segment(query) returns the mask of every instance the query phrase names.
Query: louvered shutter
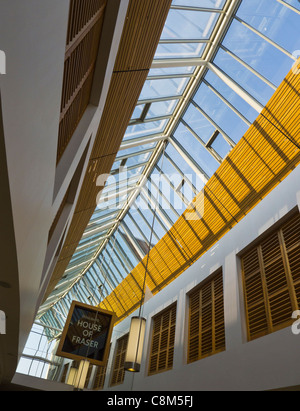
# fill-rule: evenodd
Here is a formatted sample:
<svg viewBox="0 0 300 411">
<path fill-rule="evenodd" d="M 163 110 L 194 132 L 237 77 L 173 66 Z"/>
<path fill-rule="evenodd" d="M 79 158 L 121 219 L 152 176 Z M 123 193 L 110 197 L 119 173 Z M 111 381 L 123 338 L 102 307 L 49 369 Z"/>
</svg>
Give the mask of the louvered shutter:
<svg viewBox="0 0 300 411">
<path fill-rule="evenodd" d="M 126 353 L 128 340 L 128 334 L 127 334 L 121 338 L 117 341 L 116 351 L 115 356 L 113 369 L 111 381 L 111 386 L 122 384 L 124 380 L 124 373 L 125 375 L 124 366 Z"/>
<path fill-rule="evenodd" d="M 106 366 L 98 366 L 96 371 L 96 375 L 94 381 L 93 388 L 94 390 L 99 389 L 103 389 L 104 384 L 105 380 L 106 372 Z"/>
<path fill-rule="evenodd" d="M 246 313 L 248 329 L 248 339 L 251 340 L 275 331 L 291 324 L 291 316 L 293 311 L 298 309 L 300 300 L 300 261 L 299 257 L 300 245 L 300 222 L 299 213 L 281 227 L 273 232 L 257 245 L 242 256 L 242 264 Z"/>
<path fill-rule="evenodd" d="M 189 328 L 188 351 L 188 363 L 192 362 L 221 351 L 225 349 L 224 307 L 223 300 L 223 285 L 222 272 L 219 272 L 213 279 L 199 286 L 189 294 Z"/>
<path fill-rule="evenodd" d="M 152 341 L 150 357 L 149 371 L 149 375 L 168 370 L 172 368 L 173 366 L 174 344 L 175 340 L 176 312 L 176 303 L 169 308 L 153 318 L 153 326 Z"/>
</svg>

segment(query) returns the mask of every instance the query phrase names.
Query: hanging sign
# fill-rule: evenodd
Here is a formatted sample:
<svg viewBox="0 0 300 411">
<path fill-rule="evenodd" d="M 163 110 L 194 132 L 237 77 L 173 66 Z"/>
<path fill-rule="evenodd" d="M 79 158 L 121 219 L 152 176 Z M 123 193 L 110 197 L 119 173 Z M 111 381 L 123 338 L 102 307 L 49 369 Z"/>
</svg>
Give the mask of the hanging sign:
<svg viewBox="0 0 300 411">
<path fill-rule="evenodd" d="M 57 351 L 56 355 L 76 360 L 80 360 L 87 359 L 90 363 L 101 366 L 106 364 L 107 358 L 109 353 L 109 349 L 112 331 L 115 318 L 115 313 L 75 301 L 73 300 Z"/>
</svg>

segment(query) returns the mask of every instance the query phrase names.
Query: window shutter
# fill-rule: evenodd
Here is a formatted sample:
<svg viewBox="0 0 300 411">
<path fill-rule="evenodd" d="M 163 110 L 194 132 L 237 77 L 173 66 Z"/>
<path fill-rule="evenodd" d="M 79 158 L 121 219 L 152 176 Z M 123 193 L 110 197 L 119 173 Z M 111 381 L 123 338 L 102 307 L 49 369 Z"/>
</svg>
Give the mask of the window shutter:
<svg viewBox="0 0 300 411">
<path fill-rule="evenodd" d="M 122 337 L 117 341 L 117 345 L 116 350 L 114 363 L 112 377 L 111 382 L 111 386 L 118 385 L 123 383 L 124 379 L 125 372 L 124 367 L 126 353 L 128 340 L 128 334 L 126 334 L 126 335 Z"/>
<path fill-rule="evenodd" d="M 98 366 L 96 371 L 96 375 L 94 380 L 93 389 L 103 389 L 104 384 L 105 380 L 106 372 L 106 366 Z"/>
<path fill-rule="evenodd" d="M 169 308 L 153 318 L 153 326 L 152 341 L 150 357 L 149 371 L 149 375 L 168 370 L 172 368 L 173 366 L 174 344 L 175 340 L 176 312 L 176 303 Z"/>
<path fill-rule="evenodd" d="M 242 265 L 247 323 L 248 329 L 248 339 L 251 340 L 275 331 L 291 324 L 291 316 L 293 311 L 298 309 L 300 300 L 300 261 L 299 257 L 300 247 L 300 222 L 299 213 L 281 227 L 272 233 L 265 239 L 242 256 Z"/>
<path fill-rule="evenodd" d="M 223 297 L 223 283 L 222 272 L 219 272 L 212 280 L 198 287 L 189 294 L 189 329 L 188 352 L 188 363 L 192 362 L 224 350 L 225 346 L 224 308 Z"/>
</svg>

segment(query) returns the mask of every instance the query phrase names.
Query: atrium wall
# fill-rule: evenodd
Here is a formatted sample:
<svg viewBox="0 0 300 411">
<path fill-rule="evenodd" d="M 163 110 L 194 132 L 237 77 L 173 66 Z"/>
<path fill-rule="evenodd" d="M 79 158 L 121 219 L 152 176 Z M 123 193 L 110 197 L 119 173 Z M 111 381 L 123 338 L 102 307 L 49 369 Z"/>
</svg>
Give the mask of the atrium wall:
<svg viewBox="0 0 300 411">
<path fill-rule="evenodd" d="M 299 212 L 300 204 L 300 192 L 297 188 L 300 177 L 300 167 L 298 167 L 237 225 L 228 233 L 210 250 L 171 284 L 149 300 L 144 306 L 143 313 L 147 320 L 143 360 L 140 373 L 134 374 L 125 371 L 124 383 L 110 387 L 110 373 L 113 363 L 116 341 L 129 331 L 130 317 L 117 325 L 114 330 L 110 356 L 104 389 L 119 390 L 210 390 L 266 390 L 299 385 L 299 335 L 294 334 L 290 326 L 249 342 L 247 341 L 241 266 L 239 254 L 258 238 L 262 237 L 279 224 L 289 219 L 292 212 Z M 187 365 L 188 304 L 187 294 L 196 286 L 221 267 L 223 271 L 224 305 L 226 350 L 207 357 Z M 176 302 L 177 310 L 173 365 L 171 370 L 148 376 L 149 355 L 152 329 L 152 317 Z"/>
</svg>

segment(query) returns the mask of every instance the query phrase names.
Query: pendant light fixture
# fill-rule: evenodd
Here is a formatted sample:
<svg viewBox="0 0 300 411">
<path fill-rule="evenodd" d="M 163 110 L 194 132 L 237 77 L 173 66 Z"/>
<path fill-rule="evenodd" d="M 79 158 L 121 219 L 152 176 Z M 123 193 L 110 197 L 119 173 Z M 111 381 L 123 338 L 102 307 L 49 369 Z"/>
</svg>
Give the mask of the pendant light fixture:
<svg viewBox="0 0 300 411">
<path fill-rule="evenodd" d="M 75 389 L 78 390 L 82 390 L 85 388 L 85 384 L 88 371 L 90 364 L 88 360 L 81 360 L 79 366 L 78 370 L 73 374 L 74 381 L 73 384 Z"/>
<path fill-rule="evenodd" d="M 127 348 L 126 356 L 124 366 L 125 370 L 133 372 L 140 372 L 140 367 L 142 356 L 144 336 L 145 334 L 146 318 L 136 316 L 131 318 L 131 323 Z"/>
</svg>

